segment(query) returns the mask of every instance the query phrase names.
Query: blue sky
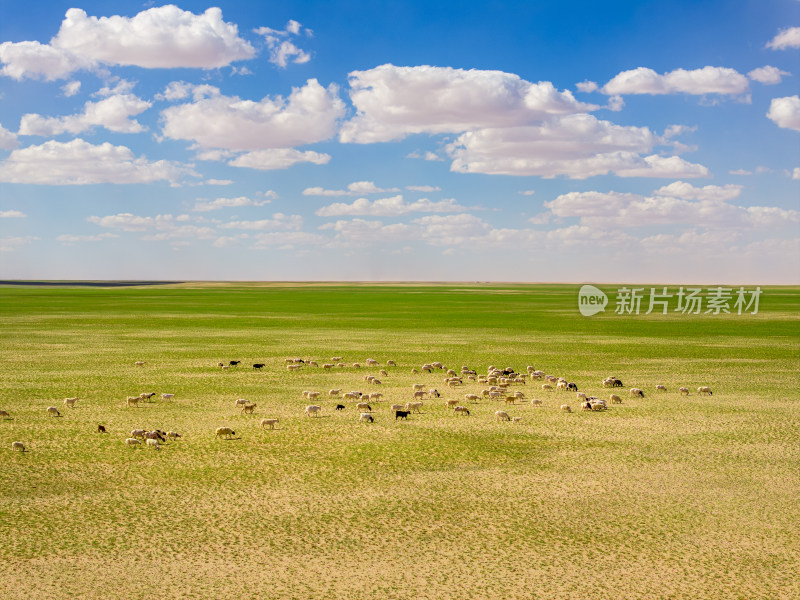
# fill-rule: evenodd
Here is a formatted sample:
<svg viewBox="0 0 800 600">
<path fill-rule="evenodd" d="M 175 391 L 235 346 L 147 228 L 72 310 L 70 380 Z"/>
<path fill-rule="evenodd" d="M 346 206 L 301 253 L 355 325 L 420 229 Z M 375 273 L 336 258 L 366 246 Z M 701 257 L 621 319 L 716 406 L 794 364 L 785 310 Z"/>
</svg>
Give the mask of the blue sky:
<svg viewBox="0 0 800 600">
<path fill-rule="evenodd" d="M 716 284 L 800 283 L 800 1 L 678 2 L 184 2 L 174 5 L 125 2 L 0 2 L 0 277 L 30 279 L 405 280 L 590 281 Z"/>
</svg>

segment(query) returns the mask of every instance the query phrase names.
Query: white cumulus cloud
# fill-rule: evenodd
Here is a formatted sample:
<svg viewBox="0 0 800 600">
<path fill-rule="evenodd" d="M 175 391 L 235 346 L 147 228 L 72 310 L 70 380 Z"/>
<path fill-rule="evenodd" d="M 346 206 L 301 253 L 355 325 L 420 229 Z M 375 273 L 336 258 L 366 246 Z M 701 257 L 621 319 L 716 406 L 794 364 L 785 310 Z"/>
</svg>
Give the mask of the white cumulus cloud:
<svg viewBox="0 0 800 600">
<path fill-rule="evenodd" d="M 335 216 L 399 216 L 416 212 L 429 213 L 444 213 L 464 211 L 465 207 L 461 206 L 453 198 L 435 202 L 425 199 L 420 199 L 413 202 L 405 202 L 402 195 L 371 201 L 365 198 L 356 199 L 352 204 L 336 203 L 323 207 L 314 212 L 318 216 L 328 217 Z"/>
<path fill-rule="evenodd" d="M 263 27 L 253 30 L 258 34 L 263 35 L 270 51 L 269 61 L 274 64 L 282 68 L 286 67 L 290 61 L 297 64 L 302 64 L 307 62 L 311 59 L 311 55 L 297 46 L 290 38 L 299 35 L 303 29 L 301 24 L 294 20 L 290 20 L 284 30 L 275 30 L 268 27 Z M 306 33 L 310 36 L 310 30 L 305 29 Z"/>
<path fill-rule="evenodd" d="M 17 148 L 19 144 L 16 134 L 6 129 L 0 124 L 0 149 L 5 150 L 11 150 Z"/>
<path fill-rule="evenodd" d="M 219 198 L 210 201 L 202 200 L 197 201 L 193 206 L 192 211 L 197 212 L 207 212 L 229 208 L 234 208 L 256 206 L 263 206 L 272 203 L 270 199 L 260 201 L 256 201 L 246 197 L 238 197 L 234 198 Z"/>
<path fill-rule="evenodd" d="M 510 127 L 528 124 L 551 115 L 560 115 L 582 112 L 596 107 L 577 101 L 569 91 L 560 92 L 549 82 L 530 83 L 516 75 L 499 71 L 471 70 L 428 66 L 402 67 L 386 64 L 366 71 L 354 71 L 349 74 L 350 92 L 351 99 L 357 110 L 356 116 L 342 126 L 339 139 L 343 142 L 368 143 L 398 140 L 415 133 L 459 133 L 481 127 Z"/>
<path fill-rule="evenodd" d="M 13 210 L 0 211 L 0 218 L 24 218 L 28 215 L 20 211 L 11 209 Z"/>
<path fill-rule="evenodd" d="M 584 114 L 578 114 L 552 119 L 537 126 L 485 129 L 464 133 L 447 148 L 453 160 L 451 170 L 458 172 L 515 175 L 535 175 L 549 178 L 562 175 L 577 179 L 611 173 L 625 177 L 695 177 L 708 175 L 706 167 L 687 162 L 679 157 L 641 156 L 649 153 L 659 140 L 648 128 L 621 126 Z"/>
<path fill-rule="evenodd" d="M 790 48 L 800 48 L 800 27 L 792 27 L 780 31 L 766 46 L 771 49 L 778 50 Z"/>
<path fill-rule="evenodd" d="M 643 67 L 621 72 L 604 85 L 601 91 L 608 95 L 647 94 L 655 95 L 683 93 L 698 95 L 710 94 L 737 95 L 745 94 L 749 89 L 748 81 L 745 76 L 730 68 L 706 66 L 700 69 L 690 70 L 679 69 L 663 74 L 658 74 L 654 70 Z"/>
<path fill-rule="evenodd" d="M 79 138 L 64 143 L 51 140 L 41 145 L 14 150 L 5 161 L 0 162 L 0 182 L 50 185 L 79 185 L 103 183 L 149 183 L 157 181 L 168 181 L 174 184 L 184 177 L 197 175 L 188 166 L 162 160 L 152 162 L 143 157 L 136 157 L 130 149 L 124 146 L 115 146 L 109 143 L 94 145 Z"/>
<path fill-rule="evenodd" d="M 751 79 L 767 85 L 772 85 L 780 83 L 783 76 L 787 76 L 791 74 L 775 67 L 767 65 L 769 66 L 761 67 L 748 72 L 747 76 Z"/>
<path fill-rule="evenodd" d="M 235 61 L 249 59 L 255 55 L 255 49 L 238 35 L 237 25 L 223 22 L 221 9 L 213 7 L 197 15 L 171 4 L 143 11 L 132 17 L 118 16 L 100 17 L 88 16 L 83 9 L 69 8 L 58 32 L 48 45 L 33 41 L 0 44 L 0 59 L 4 64 L 2 73 L 17 80 L 25 77 L 51 80 L 66 77 L 80 68 L 93 68 L 100 65 L 127 65 L 148 68 L 175 68 L 180 67 L 210 69 L 225 66 Z"/>
<path fill-rule="evenodd" d="M 330 155 L 313 151 L 301 151 L 290 148 L 276 148 L 274 149 L 257 150 L 243 154 L 228 162 L 232 166 L 264 170 L 276 170 L 285 169 L 299 163 L 326 164 L 332 159 Z"/>
<path fill-rule="evenodd" d="M 796 131 L 800 131 L 800 96 L 794 94 L 794 96 L 772 99 L 767 117 L 774 122 L 781 128 L 791 129 Z"/>
<path fill-rule="evenodd" d="M 346 190 L 331 190 L 320 187 L 310 187 L 303 190 L 303 195 L 316 196 L 350 196 L 364 194 L 383 193 L 399 191 L 396 188 L 384 189 L 377 186 L 371 181 L 359 181 L 348 184 Z"/>
<path fill-rule="evenodd" d="M 79 134 L 95 126 L 100 126 L 112 131 L 123 133 L 139 133 L 145 129 L 139 122 L 131 118 L 147 110 L 152 104 L 133 95 L 128 94 L 111 96 L 97 102 L 85 102 L 83 113 L 60 117 L 47 117 L 37 114 L 26 114 L 21 117 L 19 135 L 34 135 L 50 137 L 64 133 Z"/>
<path fill-rule="evenodd" d="M 258 102 L 220 95 L 169 107 L 162 111 L 164 136 L 174 139 L 191 140 L 203 148 L 215 148 L 242 151 L 272 148 L 287 148 L 329 139 L 336 133 L 339 119 L 344 115 L 345 105 L 338 96 L 338 87 L 332 84 L 326 89 L 315 79 L 309 79 L 304 87 L 294 88 L 287 100 L 279 96 L 273 98 L 267 97 Z"/>
</svg>

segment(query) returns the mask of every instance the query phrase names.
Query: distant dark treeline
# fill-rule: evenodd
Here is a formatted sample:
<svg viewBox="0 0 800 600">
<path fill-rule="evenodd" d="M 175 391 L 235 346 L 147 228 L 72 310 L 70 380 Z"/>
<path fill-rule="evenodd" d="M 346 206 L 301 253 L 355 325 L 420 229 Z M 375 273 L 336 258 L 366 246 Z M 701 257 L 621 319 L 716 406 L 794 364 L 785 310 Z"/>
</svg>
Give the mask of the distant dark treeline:
<svg viewBox="0 0 800 600">
<path fill-rule="evenodd" d="M 0 285 L 37 286 L 62 286 L 75 287 L 79 286 L 84 287 L 121 287 L 136 286 L 165 285 L 183 283 L 179 281 L 28 281 L 6 280 L 0 280 Z"/>
</svg>

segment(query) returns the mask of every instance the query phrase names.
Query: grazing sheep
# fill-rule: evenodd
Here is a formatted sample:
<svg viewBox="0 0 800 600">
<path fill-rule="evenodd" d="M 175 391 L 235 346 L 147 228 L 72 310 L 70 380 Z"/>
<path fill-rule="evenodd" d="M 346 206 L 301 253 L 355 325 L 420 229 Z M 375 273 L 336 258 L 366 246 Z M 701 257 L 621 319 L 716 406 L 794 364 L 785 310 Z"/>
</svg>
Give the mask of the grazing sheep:
<svg viewBox="0 0 800 600">
<path fill-rule="evenodd" d="M 136 407 L 138 407 L 140 398 L 138 397 L 128 396 L 126 402 L 126 406 L 131 407 L 131 406 Z"/>
<path fill-rule="evenodd" d="M 395 361 L 393 360 L 387 360 L 387 366 L 397 366 Z"/>
<path fill-rule="evenodd" d="M 596 400 L 591 402 L 591 409 L 594 411 L 602 411 L 607 409 L 607 406 L 605 402 L 601 400 Z"/>
<path fill-rule="evenodd" d="M 174 431 L 168 431 L 165 436 L 167 440 L 171 440 L 169 439 L 175 440 L 181 438 L 182 436 L 178 433 Z"/>
<path fill-rule="evenodd" d="M 61 416 L 59 411 L 58 411 L 56 407 L 51 406 L 47 408 L 47 414 L 50 416 L 54 416 L 59 417 Z"/>
<path fill-rule="evenodd" d="M 23 443 L 19 441 L 15 441 L 14 443 L 13 441 L 11 447 L 12 451 L 18 450 L 22 452 L 26 451 L 25 447 Z"/>
<path fill-rule="evenodd" d="M 379 364 L 380 363 L 376 360 L 371 358 L 367 358 L 369 359 L 366 359 L 365 364 L 369 366 L 378 366 Z"/>
<path fill-rule="evenodd" d="M 339 356 L 335 357 L 333 357 L 332 356 L 331 361 L 336 362 L 343 360 L 343 357 Z"/>
<path fill-rule="evenodd" d="M 156 430 L 157 431 L 149 431 L 144 434 L 144 440 L 153 440 L 160 441 L 164 442 L 165 440 L 160 431 Z M 134 437 L 136 436 L 131 436 Z"/>
<path fill-rule="evenodd" d="M 414 391 L 413 393 L 413 397 L 415 400 L 419 398 L 423 398 L 426 396 L 426 392 L 424 390 L 420 390 L 418 391 Z"/>
<path fill-rule="evenodd" d="M 384 377 L 388 376 L 388 372 L 384 369 L 381 369 L 379 372 L 380 375 Z"/>
<path fill-rule="evenodd" d="M 553 386 L 550 384 L 542 384 L 541 389 L 547 391 L 553 390 Z"/>
<path fill-rule="evenodd" d="M 359 420 L 361 422 L 373 423 L 375 421 L 374 420 L 373 416 L 369 413 L 361 413 Z"/>
<path fill-rule="evenodd" d="M 520 391 L 515 391 L 514 394 L 515 397 L 519 399 L 524 399 L 525 397 L 524 393 Z"/>
<path fill-rule="evenodd" d="M 329 392 L 328 391 L 330 397 L 337 396 L 341 393 L 342 389 L 340 388 L 338 389 L 330 389 Z"/>
<path fill-rule="evenodd" d="M 156 439 L 148 438 L 146 441 L 147 446 L 152 448 L 156 450 L 160 450 L 159 441 L 160 440 Z"/>
<path fill-rule="evenodd" d="M 500 411 L 495 411 L 495 416 L 497 420 L 504 421 L 511 421 L 510 417 L 507 412 L 498 410 Z"/>
<path fill-rule="evenodd" d="M 10 418 L 10 414 L 8 412 L 4 410 L 0 410 L 0 417 L 5 418 Z"/>
<path fill-rule="evenodd" d="M 379 392 L 374 392 L 376 393 L 370 393 L 368 397 L 371 400 L 379 401 L 383 396 L 383 394 Z"/>
<path fill-rule="evenodd" d="M 428 393 L 428 395 L 432 398 L 439 398 L 441 395 L 438 391 L 437 389 L 430 389 Z"/>
<path fill-rule="evenodd" d="M 270 429 L 274 429 L 276 424 L 279 422 L 279 418 L 275 418 L 267 419 L 266 418 L 261 420 L 260 425 L 262 429 L 268 426 L 269 426 Z"/>
<path fill-rule="evenodd" d="M 413 384 L 412 387 L 412 391 L 420 391 L 424 389 L 424 384 Z"/>
<path fill-rule="evenodd" d="M 148 400 L 155 396 L 156 394 L 155 392 L 152 392 L 148 393 L 141 393 L 139 397 L 144 400 Z"/>
<path fill-rule="evenodd" d="M 622 403 L 622 399 L 619 395 L 613 394 L 609 395 L 609 400 L 613 403 L 620 404 Z"/>
<path fill-rule="evenodd" d="M 656 390 L 659 391 L 667 392 L 667 389 L 665 385 L 658 384 L 657 386 L 656 384 Z"/>
<path fill-rule="evenodd" d="M 248 404 L 243 406 L 242 408 L 242 412 L 246 414 L 253 414 L 255 409 L 258 405 L 254 403 L 255 404 Z"/>
<path fill-rule="evenodd" d="M 320 392 L 314 391 L 310 392 L 309 391 L 306 397 L 310 400 L 313 399 L 318 399 L 320 396 Z"/>
<path fill-rule="evenodd" d="M 318 417 L 319 413 L 321 410 L 321 406 L 317 405 L 308 405 L 305 409 L 305 414 L 310 417 L 312 416 L 317 417 Z"/>
<path fill-rule="evenodd" d="M 532 399 L 531 401 L 531 405 L 534 406 L 540 406 L 542 405 L 542 401 L 539 399 Z"/>
<path fill-rule="evenodd" d="M 74 408 L 76 402 L 77 402 L 78 398 L 77 397 L 73 397 L 71 398 L 65 398 L 63 402 L 65 406 L 67 406 L 70 408 Z"/>
<path fill-rule="evenodd" d="M 145 363 L 145 361 L 136 361 L 134 364 L 134 365 L 139 367 L 143 367 Z"/>
<path fill-rule="evenodd" d="M 101 424 L 100 423 L 97 427 L 97 432 L 100 433 L 107 433 L 106 428 Z"/>
<path fill-rule="evenodd" d="M 130 437 L 135 438 L 140 438 L 144 439 L 147 432 L 146 430 L 142 429 L 135 429 L 131 431 Z"/>
<path fill-rule="evenodd" d="M 707 386 L 701 386 L 699 387 L 698 388 L 698 394 L 703 395 L 713 395 L 712 390 Z"/>
<path fill-rule="evenodd" d="M 356 408 L 359 410 L 372 412 L 372 408 L 369 404 L 365 402 L 361 402 L 356 405 Z"/>
<path fill-rule="evenodd" d="M 229 440 L 231 436 L 235 436 L 235 431 L 228 427 L 218 427 L 215 432 L 215 437 L 220 437 L 225 436 Z"/>
<path fill-rule="evenodd" d="M 390 406 L 390 411 L 395 412 L 398 410 L 404 410 L 406 409 L 406 405 L 396 404 L 394 404 Z"/>
<path fill-rule="evenodd" d="M 173 393 L 163 393 L 162 392 L 161 397 L 163 400 L 169 400 L 174 398 L 175 394 Z"/>
<path fill-rule="evenodd" d="M 323 369 L 331 369 L 336 365 L 329 363 L 324 363 L 322 366 Z"/>
<path fill-rule="evenodd" d="M 125 442 L 127 446 L 140 446 L 141 444 L 140 440 L 132 438 L 126 438 Z"/>
<path fill-rule="evenodd" d="M 222 370 L 228 370 L 231 368 L 227 365 L 220 365 Z"/>
<path fill-rule="evenodd" d="M 340 362 L 336 364 L 336 366 L 342 368 L 346 367 L 346 364 L 342 362 Z"/>
<path fill-rule="evenodd" d="M 411 373 L 413 374 L 417 374 L 418 372 L 419 371 L 415 368 L 412 368 Z"/>
<path fill-rule="evenodd" d="M 680 395 L 684 395 L 688 396 L 689 394 L 689 389 L 685 387 L 681 387 L 680 386 L 679 391 L 682 394 Z"/>
<path fill-rule="evenodd" d="M 408 410 L 411 412 L 421 413 L 421 410 L 423 406 L 423 402 L 410 402 L 406 404 L 406 410 Z"/>
<path fill-rule="evenodd" d="M 342 394 L 342 399 L 345 400 L 349 399 L 352 400 L 357 400 L 360 398 L 361 394 L 357 392 L 349 392 Z"/>
<path fill-rule="evenodd" d="M 337 404 L 335 408 L 335 410 L 340 411 L 345 409 L 345 406 L 341 404 Z"/>
<path fill-rule="evenodd" d="M 240 398 L 235 401 L 235 407 L 237 407 L 249 404 L 249 401 L 245 399 Z"/>
<path fill-rule="evenodd" d="M 512 418 L 512 422 L 517 423 L 521 421 L 521 417 L 517 416 L 516 416 Z"/>
<path fill-rule="evenodd" d="M 561 411 L 569 413 L 573 411 L 572 410 L 570 406 L 566 404 L 562 404 L 560 408 Z"/>
<path fill-rule="evenodd" d="M 458 405 L 459 401 L 460 400 L 453 399 L 449 399 L 451 400 L 446 400 L 446 407 L 448 408 L 452 408 Z"/>
<path fill-rule="evenodd" d="M 509 396 L 505 396 L 504 403 L 514 405 L 516 400 L 516 396 L 510 395 Z"/>
<path fill-rule="evenodd" d="M 395 419 L 403 419 L 407 420 L 407 418 L 410 413 L 410 411 L 401 410 L 397 410 L 396 412 L 395 410 Z"/>
<path fill-rule="evenodd" d="M 465 400 L 468 401 L 479 401 L 481 397 L 476 394 L 465 394 Z"/>
<path fill-rule="evenodd" d="M 568 386 L 566 381 L 559 381 L 556 386 L 557 389 L 560 390 L 567 390 Z"/>
<path fill-rule="evenodd" d="M 360 363 L 354 363 L 353 362 L 352 367 L 357 369 L 361 368 L 361 367 Z"/>
<path fill-rule="evenodd" d="M 644 391 L 638 388 L 631 388 L 630 391 L 630 395 L 633 396 L 637 396 L 641 398 L 644 398 Z"/>
<path fill-rule="evenodd" d="M 303 366 L 300 364 L 287 364 L 286 367 L 288 371 L 292 371 L 300 369 Z"/>
<path fill-rule="evenodd" d="M 586 394 L 582 392 L 578 392 L 576 395 L 576 396 L 579 401 L 583 401 L 587 400 L 587 398 Z"/>
<path fill-rule="evenodd" d="M 467 407 L 461 406 L 458 406 L 454 407 L 454 414 L 457 415 L 462 414 L 466 416 L 470 416 L 470 412 Z"/>
</svg>

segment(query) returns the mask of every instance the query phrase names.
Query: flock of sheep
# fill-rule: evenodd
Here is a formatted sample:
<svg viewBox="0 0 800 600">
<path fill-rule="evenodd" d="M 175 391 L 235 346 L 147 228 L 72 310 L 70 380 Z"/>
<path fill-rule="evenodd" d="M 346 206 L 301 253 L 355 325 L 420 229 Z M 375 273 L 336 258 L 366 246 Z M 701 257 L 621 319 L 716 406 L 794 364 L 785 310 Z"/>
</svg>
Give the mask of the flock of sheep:
<svg viewBox="0 0 800 600">
<path fill-rule="evenodd" d="M 515 386 L 526 385 L 529 381 L 540 383 L 542 392 L 562 391 L 575 393 L 582 409 L 589 411 L 605 411 L 608 406 L 606 400 L 579 391 L 575 383 L 528 366 L 523 374 L 509 367 L 502 369 L 489 365 L 485 375 L 462 365 L 459 373 L 438 362 L 431 362 L 411 370 L 412 374 L 441 372 L 446 374 L 443 383 L 453 392 L 470 384 L 482 387 L 481 392 L 465 392 L 462 399 L 444 399 L 444 406 L 453 411 L 454 416 L 471 416 L 467 404 L 487 399 L 511 405 L 526 401 L 524 391 L 509 389 Z M 338 388 L 328 390 L 327 397 L 336 401 L 335 411 L 343 411 L 346 407 L 342 402 L 353 401 L 361 422 L 375 423 L 375 416 L 371 403 L 382 403 L 384 394 L 380 392 L 345 391 Z M 411 399 L 403 403 L 392 403 L 389 409 L 395 420 L 407 420 L 411 414 L 420 414 L 426 400 L 443 398 L 437 389 L 421 383 L 414 383 L 409 391 Z M 134 429 L 123 442 L 131 448 L 143 445 L 159 451 L 161 443 L 182 438 L 176 431 Z M 305 367 L 319 367 L 318 361 L 290 358 L 285 360 L 287 369 L 293 373 Z M 138 407 L 140 401 L 148 401 L 157 395 L 154 391 L 134 396 L 127 396 L 125 407 Z M 332 357 L 331 362 L 322 364 L 323 369 L 350 367 L 360 369 L 361 363 L 345 364 L 342 357 Z M 257 404 L 239 398 L 234 405 L 246 414 L 254 414 Z M 602 388 L 623 388 L 623 381 L 611 375 L 601 381 Z M 510 415 L 506 410 L 500 409 L 494 412 L 495 420 L 519 422 L 522 417 Z M 308 404 L 303 413 L 309 417 L 319 417 L 323 410 L 322 404 Z M 231 427 L 217 427 L 214 437 L 230 439 L 237 434 Z M 262 418 L 259 427 L 273 429 L 279 422 L 279 418 Z M 374 375 L 366 375 L 362 379 L 370 386 L 382 386 L 384 381 Z M 323 393 L 305 389 L 301 397 L 311 400 L 319 400 Z M 225 371 L 239 366 L 240 360 L 217 364 Z M 630 397 L 644 398 L 644 390 L 634 387 L 629 390 Z M 622 397 L 617 394 L 610 394 L 607 401 L 613 404 L 622 404 Z M 60 417 L 61 413 L 54 405 L 46 409 L 47 416 Z M 78 397 L 70 397 L 63 400 L 65 407 L 74 408 Z M 12 445 L 12 450 L 26 452 L 25 444 L 16 440 Z M 377 360 L 370 358 L 363 362 L 366 367 L 381 367 Z M 699 386 L 697 392 L 701 395 L 712 395 L 709 386 Z M 573 412 L 569 403 L 560 404 L 560 410 L 567 413 Z M 534 398 L 529 403 L 534 407 L 542 407 L 542 399 Z M 656 392 L 668 392 L 665 385 L 655 385 Z M 253 370 L 261 370 L 266 363 L 253 363 Z M 174 398 L 175 394 L 163 393 L 160 398 L 167 400 Z M 680 395 L 689 395 L 689 388 L 679 387 Z M 10 415 L 6 410 L 0 410 L 0 417 L 8 419 Z M 384 368 L 379 371 L 380 377 L 391 377 Z M 97 426 L 97 433 L 107 433 L 103 424 Z M 388 360 L 385 367 L 397 367 L 396 361 Z M 134 366 L 144 367 L 145 361 L 137 361 Z"/>
</svg>

